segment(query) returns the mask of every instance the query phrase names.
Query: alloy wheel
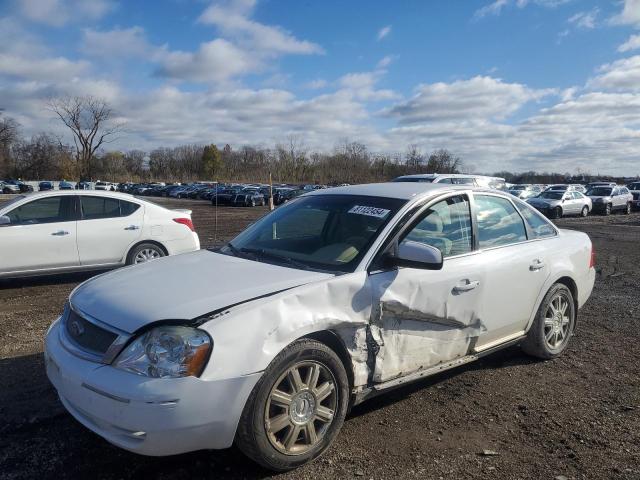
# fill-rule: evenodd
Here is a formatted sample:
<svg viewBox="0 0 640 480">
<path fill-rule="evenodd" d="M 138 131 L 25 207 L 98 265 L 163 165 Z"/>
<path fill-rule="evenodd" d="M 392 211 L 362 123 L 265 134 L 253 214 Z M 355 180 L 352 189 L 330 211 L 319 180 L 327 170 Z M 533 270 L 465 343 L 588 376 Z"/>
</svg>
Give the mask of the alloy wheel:
<svg viewBox="0 0 640 480">
<path fill-rule="evenodd" d="M 134 259 L 134 264 L 139 264 L 147 262 L 161 257 L 162 256 L 157 250 L 149 248 L 145 248 L 137 253 Z"/>
<path fill-rule="evenodd" d="M 552 349 L 557 349 L 561 347 L 563 343 L 567 341 L 570 333 L 571 325 L 571 319 L 572 311 L 568 299 L 562 293 L 558 293 L 552 298 L 547 307 L 544 320 L 544 336 L 547 346 Z"/>
<path fill-rule="evenodd" d="M 299 455 L 307 453 L 319 443 L 333 422 L 338 403 L 338 393 L 334 376 L 325 365 L 314 361 L 303 361 L 295 364 L 278 378 L 269 395 L 265 409 L 265 428 L 270 444 L 280 452 L 289 455 Z"/>
</svg>

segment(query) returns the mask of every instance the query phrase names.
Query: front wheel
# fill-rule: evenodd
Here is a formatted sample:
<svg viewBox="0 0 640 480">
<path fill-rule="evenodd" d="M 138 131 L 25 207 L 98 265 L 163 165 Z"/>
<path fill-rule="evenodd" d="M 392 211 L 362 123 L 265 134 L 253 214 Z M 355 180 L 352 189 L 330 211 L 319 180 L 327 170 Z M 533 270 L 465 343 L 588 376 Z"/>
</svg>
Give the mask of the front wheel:
<svg viewBox="0 0 640 480">
<path fill-rule="evenodd" d="M 543 359 L 549 359 L 559 356 L 566 348 L 575 328 L 576 312 L 572 292 L 563 284 L 558 283 L 553 285 L 542 301 L 533 323 L 522 345 L 522 349 L 529 355 Z"/>
<path fill-rule="evenodd" d="M 552 218 L 555 219 L 560 219 L 562 216 L 562 211 L 561 207 L 557 207 L 553 210 L 552 214 Z"/>
<path fill-rule="evenodd" d="M 607 204 L 605 207 L 604 214 L 605 216 L 609 216 L 610 215 L 612 211 L 612 207 L 611 204 Z"/>
<path fill-rule="evenodd" d="M 589 212 L 589 208 L 586 206 L 585 205 L 582 209 L 581 214 L 582 217 L 587 217 Z"/>
<path fill-rule="evenodd" d="M 300 466 L 318 457 L 330 446 L 340 430 L 346 414 L 349 398 L 349 383 L 344 366 L 335 352 L 322 343 L 309 339 L 300 339 L 284 349 L 271 363 L 253 390 L 245 406 L 237 431 L 236 443 L 246 455 L 264 467 L 276 471 L 286 471 Z"/>
<path fill-rule="evenodd" d="M 632 208 L 631 203 L 627 203 L 625 211 L 626 216 L 627 215 L 631 214 Z"/>
</svg>

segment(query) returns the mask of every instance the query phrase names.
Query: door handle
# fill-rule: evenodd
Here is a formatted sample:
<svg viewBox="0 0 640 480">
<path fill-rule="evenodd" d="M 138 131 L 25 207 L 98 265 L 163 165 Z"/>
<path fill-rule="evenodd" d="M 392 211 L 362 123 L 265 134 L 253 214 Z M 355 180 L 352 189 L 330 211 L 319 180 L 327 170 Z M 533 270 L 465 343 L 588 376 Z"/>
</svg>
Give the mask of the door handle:
<svg viewBox="0 0 640 480">
<path fill-rule="evenodd" d="M 70 232 L 61 230 L 56 232 L 51 233 L 51 235 L 56 236 L 64 236 L 70 234 L 68 233 Z"/>
<path fill-rule="evenodd" d="M 536 271 L 540 270 L 545 267 L 545 263 L 542 261 L 538 259 L 537 259 L 533 261 L 529 267 L 530 271 Z"/>
<path fill-rule="evenodd" d="M 137 230 L 141 227 L 135 225 L 131 225 L 129 226 L 124 228 L 124 230 Z"/>
<path fill-rule="evenodd" d="M 479 286 L 480 282 L 478 281 L 463 280 L 462 282 L 454 287 L 453 290 L 456 293 L 460 293 L 470 291 L 474 289 Z"/>
</svg>

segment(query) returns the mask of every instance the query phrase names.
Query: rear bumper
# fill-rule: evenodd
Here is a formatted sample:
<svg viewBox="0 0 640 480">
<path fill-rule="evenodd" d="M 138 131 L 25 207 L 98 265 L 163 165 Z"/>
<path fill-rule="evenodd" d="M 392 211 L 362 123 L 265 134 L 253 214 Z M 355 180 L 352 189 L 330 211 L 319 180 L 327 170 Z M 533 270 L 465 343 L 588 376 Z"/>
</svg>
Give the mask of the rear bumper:
<svg viewBox="0 0 640 480">
<path fill-rule="evenodd" d="M 198 234 L 195 232 L 190 232 L 190 234 L 185 237 L 180 239 L 164 241 L 163 244 L 167 250 L 169 255 L 174 255 L 196 251 L 200 249 L 200 243 Z"/>
<path fill-rule="evenodd" d="M 61 401 L 70 414 L 86 427 L 117 446 L 136 453 L 153 456 L 171 455 L 202 449 L 218 449 L 230 447 L 233 442 L 238 422 L 249 394 L 260 377 L 260 373 L 236 378 L 214 381 L 191 377 L 172 379 L 154 379 L 133 374 L 78 358 L 67 351 L 59 340 L 60 321 L 56 321 L 49 330 L 45 342 L 45 360 L 47 376 L 57 391 Z"/>
</svg>

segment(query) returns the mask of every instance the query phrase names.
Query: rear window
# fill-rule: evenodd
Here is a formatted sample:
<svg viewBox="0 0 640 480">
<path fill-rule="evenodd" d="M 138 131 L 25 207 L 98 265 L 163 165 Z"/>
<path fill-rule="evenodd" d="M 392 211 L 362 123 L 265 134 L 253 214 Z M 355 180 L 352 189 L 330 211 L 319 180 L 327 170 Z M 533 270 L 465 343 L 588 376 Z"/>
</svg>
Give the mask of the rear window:
<svg viewBox="0 0 640 480">
<path fill-rule="evenodd" d="M 504 198 L 485 195 L 475 195 L 475 201 L 477 208 L 477 218 L 479 246 L 481 249 L 507 245 L 520 242 L 527 240 L 525 225 L 522 218 L 511 202 Z"/>
<path fill-rule="evenodd" d="M 555 228 L 540 214 L 534 209 L 524 202 L 517 202 L 517 205 L 522 216 L 532 232 L 532 238 L 543 238 L 555 236 L 557 235 Z"/>
</svg>

